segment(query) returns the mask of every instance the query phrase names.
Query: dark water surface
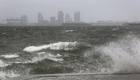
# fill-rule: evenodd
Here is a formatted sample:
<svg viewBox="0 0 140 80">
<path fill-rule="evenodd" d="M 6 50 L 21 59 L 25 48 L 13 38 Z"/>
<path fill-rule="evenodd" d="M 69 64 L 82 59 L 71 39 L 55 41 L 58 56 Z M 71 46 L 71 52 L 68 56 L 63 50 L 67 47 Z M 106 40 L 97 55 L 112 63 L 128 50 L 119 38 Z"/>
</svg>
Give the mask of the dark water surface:
<svg viewBox="0 0 140 80">
<path fill-rule="evenodd" d="M 139 36 L 140 32 L 140 27 L 138 26 L 102 26 L 80 27 L 62 27 L 58 26 L 56 27 L 0 27 L 0 78 L 2 79 L 26 75 L 44 74 L 75 73 L 83 73 L 88 72 L 86 73 L 106 72 L 110 72 L 114 73 L 121 72 L 125 73 L 130 72 L 128 73 L 135 72 L 140 72 L 140 64 L 139 66 L 140 60 L 139 61 L 140 54 L 140 49 L 139 51 L 140 45 L 140 41 Z M 131 76 L 133 75 L 119 75 L 119 77 L 116 75 L 101 76 L 99 75 L 99 77 L 104 78 L 106 79 L 94 79 L 97 80 L 127 80 L 124 78 L 128 77 L 128 80 L 138 80 L 139 76 L 137 75 Z M 77 80 L 92 80 L 94 76 L 88 75 L 86 77 L 82 76 L 78 76 L 83 79 L 74 79 Z M 66 80 L 68 79 L 63 79 L 59 76 L 58 80 Z M 95 76 L 95 78 L 98 77 L 98 76 Z M 52 80 L 56 80 L 54 79 L 49 79 Z M 73 77 L 76 78 L 76 76 Z M 69 75 L 68 78 L 70 77 Z M 41 79 L 44 80 L 46 79 Z"/>
</svg>

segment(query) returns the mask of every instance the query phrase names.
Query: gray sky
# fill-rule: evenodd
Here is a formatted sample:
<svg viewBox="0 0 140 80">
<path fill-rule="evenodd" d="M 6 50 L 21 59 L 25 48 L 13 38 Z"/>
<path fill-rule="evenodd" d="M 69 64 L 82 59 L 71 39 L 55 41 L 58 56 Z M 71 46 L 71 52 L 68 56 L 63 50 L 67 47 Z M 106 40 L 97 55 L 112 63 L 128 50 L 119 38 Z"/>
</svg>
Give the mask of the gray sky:
<svg viewBox="0 0 140 80">
<path fill-rule="evenodd" d="M 71 14 L 71 15 L 76 11 L 80 11 L 81 13 L 82 19 L 83 21 L 87 21 L 92 22 L 100 20 L 105 20 L 122 21 L 140 21 L 140 0 L 0 0 L 0 19 L 3 20 L 7 18 L 8 17 L 10 18 L 14 17 L 18 17 L 23 14 L 27 14 L 32 21 L 36 21 L 36 17 L 38 12 L 40 12 L 45 16 L 43 17 L 48 18 L 51 16 L 55 16 L 57 12 L 57 11 L 62 10 L 67 13 Z"/>
</svg>

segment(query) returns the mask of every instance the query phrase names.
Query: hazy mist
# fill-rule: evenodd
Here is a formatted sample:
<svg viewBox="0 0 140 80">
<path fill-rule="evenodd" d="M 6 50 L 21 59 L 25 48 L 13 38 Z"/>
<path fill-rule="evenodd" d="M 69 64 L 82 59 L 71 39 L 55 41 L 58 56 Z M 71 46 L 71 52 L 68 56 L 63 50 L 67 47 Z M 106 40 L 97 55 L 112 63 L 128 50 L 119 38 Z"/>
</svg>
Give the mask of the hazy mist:
<svg viewBox="0 0 140 80">
<path fill-rule="evenodd" d="M 45 16 L 43 17 L 48 18 L 51 16 L 55 16 L 57 12 L 57 11 L 62 10 L 66 13 L 70 13 L 72 17 L 73 12 L 78 11 L 82 12 L 81 13 L 82 20 L 85 21 L 92 22 L 100 20 L 105 20 L 122 21 L 140 21 L 140 0 L 0 0 L 0 19 L 1 21 L 7 18 L 18 17 L 23 14 L 29 15 L 30 21 L 36 21 L 36 17 L 38 12 L 40 12 Z"/>
</svg>

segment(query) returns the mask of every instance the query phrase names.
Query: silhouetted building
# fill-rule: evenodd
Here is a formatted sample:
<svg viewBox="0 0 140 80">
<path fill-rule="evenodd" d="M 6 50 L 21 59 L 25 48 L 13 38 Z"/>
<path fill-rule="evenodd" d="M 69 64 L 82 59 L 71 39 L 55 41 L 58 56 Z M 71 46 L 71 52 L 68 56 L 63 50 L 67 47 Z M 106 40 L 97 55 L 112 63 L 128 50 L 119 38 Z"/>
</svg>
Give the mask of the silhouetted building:
<svg viewBox="0 0 140 80">
<path fill-rule="evenodd" d="M 12 25 L 27 25 L 28 23 L 28 17 L 25 15 L 24 15 L 19 18 L 11 18 L 6 20 L 7 23 L 5 24 Z"/>
<path fill-rule="evenodd" d="M 50 17 L 50 23 L 52 24 L 56 24 L 56 17 Z"/>
<path fill-rule="evenodd" d="M 89 23 L 79 22 L 81 23 L 65 23 L 61 25 L 66 26 L 74 26 L 77 27 L 75 26 L 80 27 L 84 26 L 82 27 L 87 26 L 91 26 L 91 24 Z"/>
<path fill-rule="evenodd" d="M 65 17 L 65 23 L 72 23 L 72 19 L 69 14 L 66 14 Z"/>
<path fill-rule="evenodd" d="M 22 15 L 20 19 L 21 19 L 21 24 L 26 25 L 28 24 L 28 16 L 26 15 Z"/>
<path fill-rule="evenodd" d="M 7 19 L 6 21 L 8 25 L 20 25 L 21 23 L 21 19 L 15 18 L 10 18 L 12 19 Z"/>
<path fill-rule="evenodd" d="M 59 11 L 57 14 L 57 20 L 58 24 L 60 24 L 64 23 L 64 15 L 63 11 Z"/>
<path fill-rule="evenodd" d="M 80 12 L 75 12 L 74 15 L 74 23 L 80 23 Z"/>
<path fill-rule="evenodd" d="M 40 13 L 38 13 L 38 17 L 37 18 L 38 22 L 37 25 L 40 26 L 47 26 L 49 23 L 49 21 L 44 19 L 43 15 Z"/>
<path fill-rule="evenodd" d="M 44 22 L 44 18 L 42 14 L 40 13 L 38 13 L 38 19 L 37 17 L 38 23 L 38 24 L 42 24 Z"/>
</svg>

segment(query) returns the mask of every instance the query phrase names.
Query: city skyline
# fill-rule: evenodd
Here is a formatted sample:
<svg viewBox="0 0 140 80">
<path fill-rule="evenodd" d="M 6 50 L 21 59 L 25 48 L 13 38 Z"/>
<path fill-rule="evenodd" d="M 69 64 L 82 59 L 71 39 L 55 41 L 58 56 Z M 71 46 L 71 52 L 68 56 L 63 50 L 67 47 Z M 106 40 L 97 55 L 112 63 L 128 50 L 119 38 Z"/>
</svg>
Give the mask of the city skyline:
<svg viewBox="0 0 140 80">
<path fill-rule="evenodd" d="M 37 17 L 36 21 L 34 22 L 29 21 L 30 17 L 31 16 L 25 15 L 26 14 L 19 16 L 21 17 L 10 18 L 4 19 L 6 20 L 5 24 L 12 25 L 21 25 L 19 24 L 27 25 L 33 23 L 37 25 L 60 25 L 66 23 L 82 23 L 81 18 L 81 16 L 80 13 L 81 15 L 80 11 L 75 12 L 72 14 L 66 13 L 61 10 L 62 11 L 58 11 L 55 16 L 49 16 L 49 18 L 45 18 L 43 14 L 40 12 L 39 11 L 35 17 Z"/>
<path fill-rule="evenodd" d="M 62 10 L 67 13 L 71 13 L 79 10 L 82 14 L 82 20 L 88 22 L 92 22 L 101 20 L 108 21 L 106 20 L 117 21 L 140 21 L 140 9 L 139 11 L 140 4 L 140 0 L 0 0 L 0 19 L 1 21 L 7 18 L 19 16 L 23 14 L 28 14 L 26 15 L 30 16 L 30 21 L 33 21 L 37 19 L 33 16 L 36 16 L 36 13 L 40 12 L 44 14 L 42 15 L 47 15 L 43 17 L 47 17 L 52 15 L 53 17 L 58 10 Z"/>
</svg>

